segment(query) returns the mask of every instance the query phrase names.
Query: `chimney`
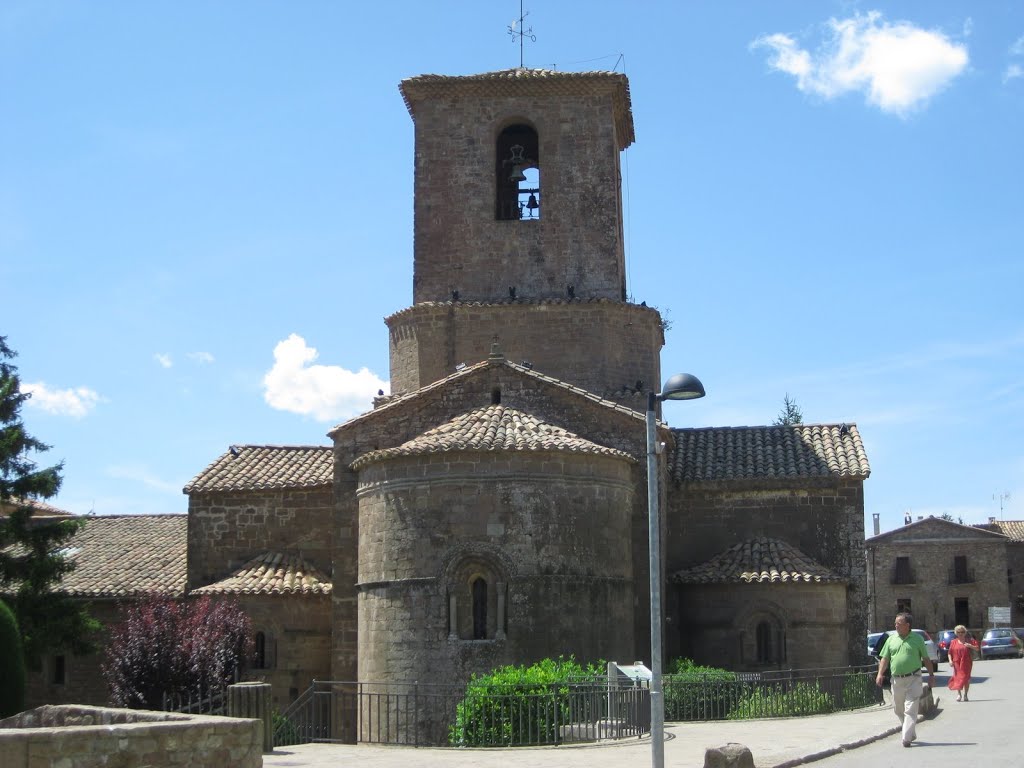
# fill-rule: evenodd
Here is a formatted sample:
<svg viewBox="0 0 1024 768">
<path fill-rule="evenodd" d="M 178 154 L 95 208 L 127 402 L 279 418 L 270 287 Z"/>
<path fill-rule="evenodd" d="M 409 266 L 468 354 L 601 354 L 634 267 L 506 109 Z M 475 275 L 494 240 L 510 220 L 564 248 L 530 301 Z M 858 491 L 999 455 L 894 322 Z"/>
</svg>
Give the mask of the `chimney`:
<svg viewBox="0 0 1024 768">
<path fill-rule="evenodd" d="M 873 535 L 877 536 L 880 532 L 880 513 L 873 513 L 872 517 L 873 519 Z"/>
<path fill-rule="evenodd" d="M 993 525 L 996 523 L 996 519 L 994 516 L 990 516 L 989 519 L 989 524 Z"/>
</svg>

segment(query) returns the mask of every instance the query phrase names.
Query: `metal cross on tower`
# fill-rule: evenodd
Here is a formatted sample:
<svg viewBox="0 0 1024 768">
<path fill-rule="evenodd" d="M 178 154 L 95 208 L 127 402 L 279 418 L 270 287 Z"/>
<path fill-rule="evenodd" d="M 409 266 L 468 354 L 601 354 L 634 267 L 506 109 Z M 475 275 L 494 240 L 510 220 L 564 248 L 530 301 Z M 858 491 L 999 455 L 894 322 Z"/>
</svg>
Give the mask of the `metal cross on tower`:
<svg viewBox="0 0 1024 768">
<path fill-rule="evenodd" d="M 529 38 L 532 42 L 536 42 L 536 37 L 533 33 L 532 26 L 528 29 L 524 29 L 524 21 L 529 12 L 523 12 L 523 2 L 520 0 L 520 15 L 518 19 L 508 26 L 507 31 L 511 37 L 513 42 L 519 41 L 520 47 L 520 68 L 524 67 L 523 48 L 523 42 L 524 38 Z"/>
</svg>

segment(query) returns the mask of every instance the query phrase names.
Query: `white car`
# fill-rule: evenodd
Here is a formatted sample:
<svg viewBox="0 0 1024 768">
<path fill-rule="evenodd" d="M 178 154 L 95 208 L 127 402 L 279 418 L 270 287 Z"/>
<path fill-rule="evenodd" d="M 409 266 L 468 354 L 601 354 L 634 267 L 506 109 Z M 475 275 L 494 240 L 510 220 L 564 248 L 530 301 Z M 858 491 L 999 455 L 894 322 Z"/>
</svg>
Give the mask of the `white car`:
<svg viewBox="0 0 1024 768">
<path fill-rule="evenodd" d="M 937 645 L 926 631 L 921 629 L 911 629 L 912 632 L 922 637 L 925 642 L 926 649 L 929 657 L 933 663 L 934 670 L 938 672 L 939 666 L 939 654 Z M 869 633 L 867 639 L 868 654 L 874 658 L 876 655 L 874 650 L 877 643 L 883 633 Z M 896 634 L 896 630 L 894 629 L 884 633 L 886 635 L 891 635 Z"/>
</svg>

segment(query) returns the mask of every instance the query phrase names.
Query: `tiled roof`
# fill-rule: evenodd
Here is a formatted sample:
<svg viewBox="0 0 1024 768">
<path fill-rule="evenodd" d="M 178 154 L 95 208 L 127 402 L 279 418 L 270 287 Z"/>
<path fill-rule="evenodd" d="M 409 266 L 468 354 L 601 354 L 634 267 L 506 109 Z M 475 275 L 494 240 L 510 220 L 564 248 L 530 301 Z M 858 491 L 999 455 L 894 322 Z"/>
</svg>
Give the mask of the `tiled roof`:
<svg viewBox="0 0 1024 768">
<path fill-rule="evenodd" d="M 353 469 L 387 458 L 458 451 L 541 451 L 582 453 L 620 457 L 630 461 L 636 461 L 625 452 L 596 444 L 564 429 L 541 422 L 535 416 L 501 405 L 490 405 L 463 413 L 450 421 L 432 429 L 395 448 L 372 451 L 358 458 L 352 465 Z"/>
<path fill-rule="evenodd" d="M 339 432 L 361 422 L 381 417 L 391 409 L 407 403 L 432 391 L 445 388 L 452 382 L 462 378 L 468 378 L 491 366 L 505 366 L 539 383 L 559 388 L 636 420 L 640 422 L 639 430 L 643 430 L 644 413 L 604 398 L 587 390 L 507 360 L 498 352 L 487 359 L 463 369 L 411 392 L 393 395 L 387 402 L 372 410 L 359 415 L 333 428 L 328 434 L 333 437 Z"/>
<path fill-rule="evenodd" d="M 327 595 L 332 592 L 332 583 L 322 572 L 307 563 L 299 556 L 274 552 L 266 552 L 254 558 L 227 578 L 213 584 L 193 590 L 192 594 L 238 594 L 271 595 L 300 594 Z"/>
<path fill-rule="evenodd" d="M 413 103 L 420 98 L 443 98 L 455 93 L 489 97 L 516 95 L 526 86 L 534 93 L 541 88 L 544 92 L 563 96 L 599 94 L 613 92 L 615 99 L 616 125 L 620 141 L 620 149 L 624 149 L 635 140 L 628 80 L 623 73 L 602 71 L 574 72 L 524 68 L 520 67 L 492 72 L 462 76 L 427 74 L 405 79 L 399 86 L 410 114 L 415 118 Z"/>
<path fill-rule="evenodd" d="M 138 516 L 90 516 L 85 518 L 85 524 L 66 545 L 65 552 L 78 566 L 64 577 L 60 590 L 72 595 L 90 597 L 120 597 L 142 593 L 158 593 L 173 596 L 183 596 L 186 584 L 187 515 L 142 515 Z"/>
<path fill-rule="evenodd" d="M 745 541 L 733 546 L 704 563 L 677 572 L 670 577 L 672 582 L 688 584 L 735 583 L 841 582 L 845 580 L 782 540 L 761 537 Z"/>
<path fill-rule="evenodd" d="M 29 499 L 27 505 L 33 507 L 33 517 L 72 516 L 71 512 L 65 510 L 52 505 L 40 500 Z M 9 515 L 16 507 L 25 505 L 26 502 L 13 498 L 8 501 L 0 503 L 0 516 Z"/>
<path fill-rule="evenodd" d="M 979 524 L 973 527 L 992 532 L 1000 533 L 1015 541 L 1024 541 L 1024 520 L 994 521 L 987 524 Z"/>
<path fill-rule="evenodd" d="M 687 429 L 673 429 L 677 446 L 670 460 L 671 475 L 676 482 L 690 482 L 773 478 L 842 477 L 865 478 L 870 475 L 870 468 L 856 424 L 805 425 Z"/>
<path fill-rule="evenodd" d="M 185 493 L 208 491 L 227 491 L 329 486 L 333 480 L 333 452 L 330 446 L 274 446 L 240 445 L 233 446 L 201 472 L 183 489 Z"/>
</svg>

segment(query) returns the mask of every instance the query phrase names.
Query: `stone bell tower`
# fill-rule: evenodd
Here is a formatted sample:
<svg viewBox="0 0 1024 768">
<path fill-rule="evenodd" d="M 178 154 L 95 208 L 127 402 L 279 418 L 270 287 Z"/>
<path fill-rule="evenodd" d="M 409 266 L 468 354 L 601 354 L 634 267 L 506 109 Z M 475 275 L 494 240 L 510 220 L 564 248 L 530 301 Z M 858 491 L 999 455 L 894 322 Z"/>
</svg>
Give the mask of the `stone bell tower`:
<svg viewBox="0 0 1024 768">
<path fill-rule="evenodd" d="M 508 359 L 529 361 L 536 370 L 606 397 L 622 398 L 624 390 L 659 384 L 659 354 L 665 340 L 658 311 L 627 302 L 619 155 L 634 139 L 628 82 L 623 74 L 607 72 L 571 73 L 520 68 L 471 76 L 424 75 L 404 80 L 400 87 L 415 124 L 415 204 L 413 305 L 387 318 L 391 345 L 391 383 L 394 394 L 413 390 L 451 374 L 460 363 L 472 364 L 485 358 L 495 337 Z"/>
</svg>

